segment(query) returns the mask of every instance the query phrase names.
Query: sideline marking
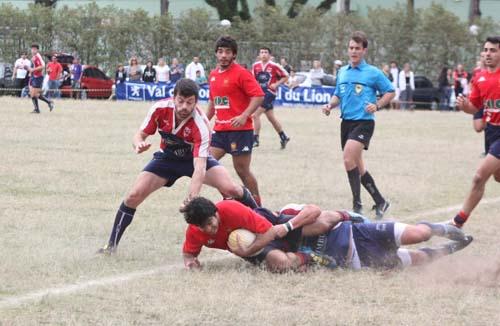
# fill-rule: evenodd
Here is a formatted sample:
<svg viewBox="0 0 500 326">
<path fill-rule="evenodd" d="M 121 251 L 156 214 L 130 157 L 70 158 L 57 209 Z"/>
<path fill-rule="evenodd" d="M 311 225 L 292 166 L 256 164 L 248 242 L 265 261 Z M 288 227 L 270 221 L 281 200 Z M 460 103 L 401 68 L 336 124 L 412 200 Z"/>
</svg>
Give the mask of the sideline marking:
<svg viewBox="0 0 500 326">
<path fill-rule="evenodd" d="M 160 266 L 152 269 L 134 272 L 115 276 L 111 276 L 93 280 L 72 284 L 68 284 L 27 293 L 22 295 L 7 297 L 0 299 L 0 309 L 5 308 L 14 308 L 33 301 L 42 300 L 46 297 L 69 294 L 85 290 L 92 287 L 105 286 L 137 279 L 157 274 L 171 271 L 178 268 L 183 268 L 183 263 L 175 263 L 168 265 Z M 454 211 L 461 208 L 462 205 L 460 204 L 422 212 L 414 215 L 407 216 L 406 219 L 409 219 L 426 215 L 432 215 Z M 483 199 L 478 205 L 485 205 L 499 203 L 500 197 Z M 205 261 L 212 262 L 228 258 L 232 254 L 228 254 L 221 257 L 213 258 Z"/>
</svg>

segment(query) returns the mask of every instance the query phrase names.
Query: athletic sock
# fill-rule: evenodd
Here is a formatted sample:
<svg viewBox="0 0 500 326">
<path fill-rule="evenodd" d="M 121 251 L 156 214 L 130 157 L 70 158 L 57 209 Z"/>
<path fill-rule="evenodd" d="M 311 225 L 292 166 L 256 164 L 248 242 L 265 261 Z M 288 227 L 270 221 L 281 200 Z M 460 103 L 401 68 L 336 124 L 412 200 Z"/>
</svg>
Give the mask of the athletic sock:
<svg viewBox="0 0 500 326">
<path fill-rule="evenodd" d="M 39 111 L 38 99 L 36 97 L 32 97 L 32 101 L 34 106 L 34 110 L 37 111 Z"/>
<path fill-rule="evenodd" d="M 131 223 L 135 213 L 136 209 L 128 207 L 122 202 L 119 209 L 116 214 L 113 228 L 110 236 L 109 243 L 109 247 L 116 247 L 118 244 L 125 230 Z"/>
<path fill-rule="evenodd" d="M 284 131 L 280 131 L 282 132 L 279 132 L 279 136 L 282 141 L 284 141 L 288 138 Z"/>
<path fill-rule="evenodd" d="M 243 194 L 241 198 L 236 198 L 236 200 L 237 200 L 246 206 L 247 206 L 253 209 L 258 207 L 260 206 L 250 192 L 246 187 L 242 187 L 243 189 Z"/>
<path fill-rule="evenodd" d="M 360 180 L 360 176 L 358 168 L 357 167 L 347 172 L 348 177 L 353 197 L 353 204 L 361 206 L 360 189 L 361 185 Z"/>
<path fill-rule="evenodd" d="M 457 226 L 462 227 L 465 223 L 469 217 L 469 214 L 466 214 L 462 209 L 454 218 L 454 222 Z"/>
<path fill-rule="evenodd" d="M 366 171 L 364 175 L 360 178 L 361 182 L 366 190 L 367 190 L 377 205 L 384 204 L 385 200 L 380 193 L 375 184 L 375 182 L 371 175 L 370 175 L 368 171 Z"/>
<path fill-rule="evenodd" d="M 45 96 L 41 94 L 39 97 L 39 99 L 43 101 L 48 104 L 50 103 L 50 100 L 45 97 Z"/>
<path fill-rule="evenodd" d="M 255 142 L 259 142 L 259 134 L 254 134 L 254 140 Z"/>
</svg>

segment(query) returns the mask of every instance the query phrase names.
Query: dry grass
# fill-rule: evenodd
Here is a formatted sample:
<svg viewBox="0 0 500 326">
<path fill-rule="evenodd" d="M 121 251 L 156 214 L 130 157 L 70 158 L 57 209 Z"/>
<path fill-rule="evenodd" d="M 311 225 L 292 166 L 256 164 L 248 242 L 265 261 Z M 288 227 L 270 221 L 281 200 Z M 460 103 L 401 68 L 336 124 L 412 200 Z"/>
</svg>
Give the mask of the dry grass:
<svg viewBox="0 0 500 326">
<path fill-rule="evenodd" d="M 304 274 L 273 275 L 249 266 L 237 258 L 206 249 L 201 258 L 205 265 L 203 272 L 187 273 L 180 268 L 180 253 L 185 225 L 177 209 L 186 192 L 188 180 L 180 180 L 174 188 L 157 192 L 141 206 L 115 257 L 95 256 L 95 250 L 106 242 L 116 209 L 128 188 L 153 152 L 138 156 L 131 151 L 131 139 L 148 109 L 149 103 L 59 101 L 55 112 L 30 115 L 30 101 L 2 97 L 0 101 L 0 145 L 3 155 L 0 165 L 0 301 L 38 290 L 155 268 L 164 265 L 173 267 L 152 275 L 109 285 L 92 287 L 64 295 L 52 295 L 18 306 L 0 307 L 0 325 L 131 325 L 205 324 L 282 325 L 340 325 L 371 324 L 407 325 L 498 325 L 500 321 L 500 252 L 498 234 L 499 203 L 478 206 L 466 230 L 475 236 L 473 244 L 462 252 L 425 267 L 386 273 L 371 271 L 314 271 Z M 462 203 L 482 150 L 482 136 L 472 132 L 470 116 L 458 113 L 416 112 L 385 112 L 379 112 L 371 150 L 365 154 L 368 167 L 381 189 L 393 202 L 390 218 L 408 222 L 449 219 L 453 213 L 418 216 L 420 212 Z M 265 121 L 260 146 L 254 153 L 253 169 L 259 181 L 265 205 L 273 209 L 289 202 L 311 202 L 326 208 L 349 208 L 350 194 L 339 147 L 339 118 L 325 118 L 316 109 L 278 109 L 277 114 L 293 140 L 285 151 L 279 150 L 279 139 Z M 486 198 L 500 197 L 499 185 L 492 181 L 488 184 Z M 205 189 L 204 194 L 214 199 L 220 198 L 214 190 Z M 371 206 L 371 200 L 364 194 L 365 208 Z M 230 168 L 230 158 L 225 158 L 222 162 Z"/>
</svg>

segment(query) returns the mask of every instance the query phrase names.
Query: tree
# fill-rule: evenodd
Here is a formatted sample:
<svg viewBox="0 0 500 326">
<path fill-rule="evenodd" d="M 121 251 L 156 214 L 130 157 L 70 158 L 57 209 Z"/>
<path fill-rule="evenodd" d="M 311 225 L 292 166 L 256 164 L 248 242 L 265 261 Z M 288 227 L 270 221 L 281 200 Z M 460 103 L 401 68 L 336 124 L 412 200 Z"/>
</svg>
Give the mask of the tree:
<svg viewBox="0 0 500 326">
<path fill-rule="evenodd" d="M 470 0 L 469 15 L 469 24 L 471 25 L 477 20 L 481 18 L 480 4 L 480 0 Z"/>
<path fill-rule="evenodd" d="M 160 11 L 161 15 L 164 15 L 168 13 L 169 5 L 169 0 L 160 0 Z"/>
<path fill-rule="evenodd" d="M 415 1 L 413 0 L 407 0 L 407 11 L 408 15 L 413 15 L 415 10 Z"/>
<path fill-rule="evenodd" d="M 49 7 L 55 8 L 56 4 L 58 0 L 34 0 L 35 4 L 39 4 L 44 6 Z"/>
<path fill-rule="evenodd" d="M 216 9 L 220 20 L 226 19 L 232 21 L 235 17 L 239 17 L 244 20 L 249 20 L 251 16 L 249 10 L 247 0 L 204 0 L 207 4 Z M 238 12 L 238 5 L 239 1 L 241 4 L 242 10 Z"/>
</svg>

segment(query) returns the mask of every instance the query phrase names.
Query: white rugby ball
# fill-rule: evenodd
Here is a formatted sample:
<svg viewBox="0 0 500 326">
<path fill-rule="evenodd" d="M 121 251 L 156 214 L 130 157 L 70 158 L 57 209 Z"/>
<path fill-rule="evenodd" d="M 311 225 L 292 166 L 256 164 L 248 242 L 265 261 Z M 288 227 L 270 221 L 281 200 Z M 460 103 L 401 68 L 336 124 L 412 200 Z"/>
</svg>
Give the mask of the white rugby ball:
<svg viewBox="0 0 500 326">
<path fill-rule="evenodd" d="M 256 238 L 256 234 L 246 229 L 236 229 L 231 232 L 228 239 L 227 244 L 231 251 L 237 250 L 238 246 L 238 238 L 240 244 L 243 248 L 247 248 L 248 247 L 254 242 Z M 257 255 L 264 249 L 262 249 L 252 255 L 253 256 Z"/>
<path fill-rule="evenodd" d="M 231 26 L 231 22 L 229 20 L 225 19 L 224 19 L 220 21 L 220 25 L 224 27 L 228 27 Z"/>
</svg>

